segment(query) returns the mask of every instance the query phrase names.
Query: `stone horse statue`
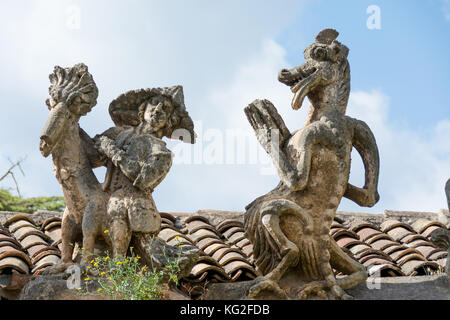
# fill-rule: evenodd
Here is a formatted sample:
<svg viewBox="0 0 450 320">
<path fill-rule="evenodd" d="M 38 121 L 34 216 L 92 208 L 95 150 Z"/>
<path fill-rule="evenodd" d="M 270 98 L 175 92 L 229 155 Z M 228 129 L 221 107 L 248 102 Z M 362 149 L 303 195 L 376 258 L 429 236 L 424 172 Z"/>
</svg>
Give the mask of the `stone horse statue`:
<svg viewBox="0 0 450 320">
<path fill-rule="evenodd" d="M 325 29 L 316 36 L 315 42 L 304 50 L 305 63 L 290 70 L 284 69 L 279 72 L 279 81 L 291 87 L 293 94 L 292 107 L 295 111 L 300 108 L 305 97 L 309 98 L 311 105 L 307 122 L 303 128 L 293 133 L 288 130 L 273 104 L 267 100 L 256 100 L 245 108 L 246 115 L 256 134 L 259 141 L 271 157 L 281 180 L 277 187 L 269 193 L 258 198 L 246 207 L 244 223 L 247 235 L 253 244 L 255 264 L 263 276 L 260 282 L 251 289 L 249 297 L 262 298 L 268 291 L 276 292 L 284 298 L 303 299 L 309 298 L 334 299 L 351 299 L 344 290 L 363 282 L 367 277 L 366 268 L 345 254 L 329 234 L 331 224 L 342 197 L 348 198 L 360 205 L 371 207 L 380 199 L 377 190 L 379 167 L 379 154 L 374 136 L 368 126 L 362 121 L 345 116 L 350 90 L 350 70 L 347 58 L 349 49 L 337 41 L 338 32 L 332 29 Z M 351 147 L 356 148 L 362 158 L 365 169 L 365 186 L 361 188 L 349 184 Z M 332 269 L 345 273 L 345 277 L 337 279 Z"/>
<path fill-rule="evenodd" d="M 98 89 L 86 65 L 78 64 L 71 68 L 63 68 L 56 66 L 50 77 L 51 85 L 49 89 L 50 97 L 46 102 L 50 112 L 40 137 L 40 150 L 44 158 L 52 154 L 55 175 L 63 190 L 66 206 L 62 221 L 62 263 L 58 268 L 63 270 L 73 263 L 72 258 L 75 242 L 82 242 L 84 251 L 82 263 L 86 263 L 93 253 L 96 239 L 103 238 L 106 244 L 111 247 L 114 256 L 126 254 L 132 234 L 154 234 L 159 232 L 161 219 L 152 198 L 151 193 L 167 174 L 172 164 L 172 154 L 161 139 L 163 136 L 172 137 L 172 132 L 183 128 L 193 135 L 193 123 L 185 109 L 182 87 L 143 89 L 127 92 L 111 103 L 109 110 L 112 117 L 117 126 L 110 129 L 92 139 L 78 124 L 80 117 L 87 114 L 96 104 Z M 107 177 L 105 183 L 100 184 L 92 169 L 107 164 Z M 190 138 L 185 141 L 194 143 Z"/>
</svg>

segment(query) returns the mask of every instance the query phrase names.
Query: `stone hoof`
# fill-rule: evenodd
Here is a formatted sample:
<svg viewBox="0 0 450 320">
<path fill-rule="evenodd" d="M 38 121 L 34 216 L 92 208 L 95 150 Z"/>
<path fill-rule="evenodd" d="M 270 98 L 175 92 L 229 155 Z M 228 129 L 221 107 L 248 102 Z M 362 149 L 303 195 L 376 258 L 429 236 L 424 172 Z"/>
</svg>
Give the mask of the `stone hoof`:
<svg viewBox="0 0 450 320">
<path fill-rule="evenodd" d="M 45 269 L 42 273 L 42 275 L 52 275 L 61 274 L 65 273 L 68 268 L 73 265 L 75 264 L 73 263 L 65 263 L 61 262 L 61 263 L 50 266 L 46 268 Z"/>
<path fill-rule="evenodd" d="M 298 289 L 297 294 L 298 299 L 302 300 L 311 299 L 317 299 L 328 300 L 328 296 L 326 292 L 327 287 L 325 282 L 323 281 L 315 281 L 305 285 Z"/>
<path fill-rule="evenodd" d="M 347 300 L 353 300 L 353 297 L 347 294 L 340 286 L 336 285 L 334 285 L 330 290 L 331 295 L 336 299 Z"/>
<path fill-rule="evenodd" d="M 257 300 L 274 299 L 274 300 L 281 299 L 285 299 L 283 300 L 289 299 L 285 291 L 281 289 L 277 283 L 264 277 L 259 277 L 255 279 L 255 283 L 249 289 L 248 294 L 248 298 Z"/>
</svg>

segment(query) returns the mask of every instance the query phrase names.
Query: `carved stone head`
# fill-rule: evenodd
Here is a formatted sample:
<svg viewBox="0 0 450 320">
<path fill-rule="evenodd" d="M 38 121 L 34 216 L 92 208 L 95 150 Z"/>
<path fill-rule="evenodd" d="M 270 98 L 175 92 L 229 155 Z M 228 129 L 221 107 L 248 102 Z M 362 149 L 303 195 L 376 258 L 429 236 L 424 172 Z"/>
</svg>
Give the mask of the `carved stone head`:
<svg viewBox="0 0 450 320">
<path fill-rule="evenodd" d="M 114 123 L 119 126 L 129 125 L 132 126 L 141 126 L 143 130 L 154 133 L 161 137 L 165 136 L 169 138 L 174 138 L 182 140 L 186 142 L 194 143 L 195 139 L 194 127 L 193 122 L 185 108 L 184 101 L 183 91 L 181 86 L 172 86 L 174 87 L 141 89 L 127 92 L 121 95 L 110 104 L 109 111 Z M 174 130 L 183 130 L 187 134 L 178 134 L 174 134 Z"/>
<path fill-rule="evenodd" d="M 350 89 L 350 71 L 347 59 L 349 49 L 344 45 L 337 41 L 338 32 L 333 29 L 324 29 L 316 36 L 315 41 L 304 50 L 304 57 L 306 60 L 303 64 L 295 68 L 296 72 L 284 69 L 280 71 L 278 79 L 285 84 L 291 86 L 291 91 L 295 93 L 292 102 L 292 107 L 296 110 L 300 108 L 303 103 L 305 97 L 308 96 L 312 104 L 320 105 L 320 100 L 324 98 L 323 90 L 325 90 L 333 85 L 339 98 L 338 104 L 344 106 L 344 113 L 348 100 Z"/>
<path fill-rule="evenodd" d="M 55 66 L 53 73 L 49 75 L 51 85 L 49 89 L 50 98 L 45 101 L 50 112 L 48 119 L 42 131 L 40 139 L 40 151 L 45 158 L 52 152 L 59 143 L 64 132 L 69 128 L 77 127 L 77 124 L 80 117 L 87 114 L 97 103 L 98 89 L 94 81 L 92 76 L 88 71 L 88 67 L 82 63 L 70 68 L 63 68 Z"/>
</svg>

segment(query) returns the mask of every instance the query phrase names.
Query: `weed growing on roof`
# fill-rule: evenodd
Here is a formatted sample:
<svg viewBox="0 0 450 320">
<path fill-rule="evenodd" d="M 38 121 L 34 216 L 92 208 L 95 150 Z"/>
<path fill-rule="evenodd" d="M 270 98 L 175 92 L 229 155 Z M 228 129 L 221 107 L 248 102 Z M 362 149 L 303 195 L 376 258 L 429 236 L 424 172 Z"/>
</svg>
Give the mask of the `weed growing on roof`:
<svg viewBox="0 0 450 320">
<path fill-rule="evenodd" d="M 445 274 L 445 268 L 443 266 L 439 265 L 437 269 L 436 268 L 426 267 L 424 268 L 425 274 L 429 276 L 436 275 L 441 275 Z"/>
<path fill-rule="evenodd" d="M 86 269 L 88 275 L 82 278 L 83 286 L 78 290 L 83 294 L 87 294 L 91 292 L 92 285 L 98 284 L 97 293 L 109 295 L 114 299 L 131 300 L 157 300 L 163 298 L 163 293 L 165 288 L 165 284 L 179 286 L 178 277 L 180 273 L 179 258 L 180 260 L 181 251 L 176 259 L 167 259 L 168 263 L 165 265 L 163 270 L 156 270 L 153 266 L 151 267 L 141 264 L 141 257 L 134 253 L 133 247 L 130 247 L 131 256 L 123 257 L 110 257 L 109 253 L 105 256 L 96 256 L 91 259 Z M 95 275 L 95 277 L 89 275 Z"/>
</svg>

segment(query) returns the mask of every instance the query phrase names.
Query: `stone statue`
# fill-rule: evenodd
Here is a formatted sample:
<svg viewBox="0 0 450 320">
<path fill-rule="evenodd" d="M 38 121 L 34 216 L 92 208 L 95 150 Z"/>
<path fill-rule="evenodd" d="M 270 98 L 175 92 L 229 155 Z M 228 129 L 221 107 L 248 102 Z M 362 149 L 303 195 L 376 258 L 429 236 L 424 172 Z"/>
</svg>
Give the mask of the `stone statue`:
<svg viewBox="0 0 450 320">
<path fill-rule="evenodd" d="M 185 109 L 182 87 L 143 89 L 125 93 L 111 103 L 110 113 L 117 127 L 112 128 L 92 139 L 78 124 L 80 117 L 87 114 L 96 104 L 98 89 L 85 64 L 78 64 L 71 68 L 56 67 L 50 77 L 51 85 L 49 89 L 50 97 L 46 102 L 50 111 L 48 119 L 41 134 L 40 143 L 40 151 L 44 157 L 52 154 L 55 175 L 63 190 L 66 206 L 62 223 L 62 269 L 73 263 L 72 258 L 75 242 L 82 242 L 85 252 L 81 263 L 85 263 L 94 250 L 94 245 L 97 237 L 103 237 L 107 245 L 111 247 L 114 255 L 125 255 L 133 232 L 146 234 L 159 232 L 161 219 L 151 196 L 151 192 L 163 179 L 171 167 L 172 155 L 161 139 L 164 136 L 171 137 L 171 133 L 179 129 L 190 134 L 179 135 L 189 142 L 194 142 L 189 136 L 193 131 L 193 123 Z M 108 164 L 107 176 L 104 185 L 99 182 L 91 169 Z"/>
<path fill-rule="evenodd" d="M 326 28 L 316 36 L 315 42 L 305 49 L 304 54 L 306 61 L 301 65 L 288 70 L 284 69 L 279 72 L 279 81 L 291 87 L 293 93 L 292 108 L 297 111 L 302 105 L 304 98 L 308 97 L 311 103 L 308 119 L 303 128 L 291 134 L 274 106 L 267 100 L 256 100 L 245 108 L 246 115 L 257 136 L 258 140 L 271 157 L 281 180 L 275 189 L 255 200 L 246 207 L 245 220 L 246 235 L 254 245 L 254 260 L 258 269 L 263 275 L 260 282 L 252 288 L 249 296 L 256 299 L 264 297 L 269 292 L 276 292 L 279 297 L 298 299 L 316 298 L 345 299 L 352 298 L 343 291 L 367 280 L 367 273 L 364 267 L 344 253 L 329 234 L 330 228 L 341 198 L 345 197 L 362 206 L 372 207 L 379 199 L 377 190 L 379 170 L 379 154 L 374 136 L 368 126 L 362 121 L 345 116 L 350 90 L 350 70 L 347 58 L 349 49 L 337 41 L 338 31 Z M 365 169 L 365 186 L 361 188 L 348 184 L 352 146 L 356 148 L 362 158 Z M 333 269 L 346 274 L 343 278 L 336 278 Z"/>
<path fill-rule="evenodd" d="M 450 230 L 442 228 L 438 228 L 431 233 L 430 238 L 431 242 L 437 247 L 447 250 L 447 260 L 445 268 L 446 273 L 448 282 L 450 279 Z M 448 205 L 448 209 L 450 212 L 450 179 L 448 179 L 445 186 L 445 191 Z"/>
<path fill-rule="evenodd" d="M 445 191 L 447 202 L 449 212 L 450 210 L 450 179 L 448 179 L 445 186 Z"/>
<path fill-rule="evenodd" d="M 107 206 L 107 217 L 111 220 L 109 224 L 115 250 L 114 254 L 125 254 L 133 232 L 137 232 L 154 234 L 159 232 L 161 219 L 151 195 L 155 187 L 164 179 L 172 164 L 172 152 L 166 148 L 165 142 L 160 139 L 164 136 L 171 138 L 175 130 L 182 128 L 187 131 L 182 136 L 184 141 L 194 142 L 193 123 L 185 109 L 183 94 L 181 85 L 168 88 L 160 88 L 144 89 L 128 92 L 120 96 L 110 104 L 110 115 L 117 126 L 111 128 L 94 138 L 99 152 L 107 158 L 107 172 L 103 190 L 111 194 Z"/>
</svg>

